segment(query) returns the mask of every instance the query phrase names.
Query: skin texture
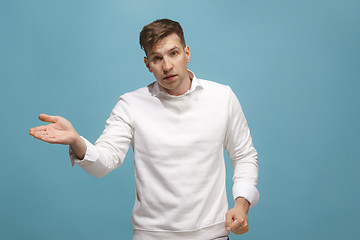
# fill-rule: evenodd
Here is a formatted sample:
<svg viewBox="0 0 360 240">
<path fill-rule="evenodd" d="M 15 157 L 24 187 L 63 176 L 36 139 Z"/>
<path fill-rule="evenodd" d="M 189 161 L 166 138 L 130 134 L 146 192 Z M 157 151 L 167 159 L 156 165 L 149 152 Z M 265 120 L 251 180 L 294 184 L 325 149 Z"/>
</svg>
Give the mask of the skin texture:
<svg viewBox="0 0 360 240">
<path fill-rule="evenodd" d="M 191 78 L 187 69 L 187 65 L 190 61 L 190 50 L 188 46 L 184 47 L 176 34 L 171 34 L 158 42 L 144 59 L 144 62 L 149 71 L 153 74 L 161 89 L 172 95 L 183 95 L 190 89 L 191 83 Z M 44 114 L 40 114 L 39 119 L 50 124 L 29 129 L 29 134 L 42 141 L 54 144 L 58 144 L 69 145 L 79 159 L 83 159 L 85 155 L 87 147 L 84 141 L 75 130 L 70 122 L 64 118 L 59 116 L 52 116 Z M 247 232 L 249 228 L 248 226 L 247 213 L 249 209 L 249 202 L 240 196 L 235 202 L 234 208 L 230 209 L 226 214 L 225 230 L 231 231 L 235 234 L 242 234 Z"/>
</svg>

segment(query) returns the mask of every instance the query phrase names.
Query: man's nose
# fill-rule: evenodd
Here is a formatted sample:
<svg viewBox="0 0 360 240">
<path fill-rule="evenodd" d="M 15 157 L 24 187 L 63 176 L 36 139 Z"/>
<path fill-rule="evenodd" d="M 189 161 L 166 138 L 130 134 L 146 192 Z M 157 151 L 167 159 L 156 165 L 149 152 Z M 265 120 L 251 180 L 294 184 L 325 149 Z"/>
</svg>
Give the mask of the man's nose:
<svg viewBox="0 0 360 240">
<path fill-rule="evenodd" d="M 165 73 L 171 70 L 172 70 L 173 66 L 172 62 L 170 62 L 172 61 L 166 58 L 163 58 L 163 64 L 162 66 L 163 70 Z"/>
</svg>

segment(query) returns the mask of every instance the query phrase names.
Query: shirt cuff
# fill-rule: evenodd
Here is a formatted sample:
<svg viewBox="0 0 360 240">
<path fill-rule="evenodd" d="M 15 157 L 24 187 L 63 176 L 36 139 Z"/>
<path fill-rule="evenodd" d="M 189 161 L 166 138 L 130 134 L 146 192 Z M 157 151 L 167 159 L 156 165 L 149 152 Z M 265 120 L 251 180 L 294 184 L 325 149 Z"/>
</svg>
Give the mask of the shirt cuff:
<svg viewBox="0 0 360 240">
<path fill-rule="evenodd" d="M 87 162 L 95 162 L 98 158 L 98 153 L 94 145 L 89 142 L 88 140 L 81 136 L 80 136 L 84 141 L 86 145 L 87 148 L 86 151 L 84 158 L 81 160 L 79 159 L 73 151 L 71 147 L 69 145 L 69 154 L 72 166 L 73 166 L 76 164 L 80 164 Z"/>
<path fill-rule="evenodd" d="M 237 197 L 242 197 L 247 200 L 250 204 L 250 208 L 254 207 L 257 203 L 259 199 L 259 193 L 257 189 L 253 184 L 245 182 L 235 182 L 233 186 L 233 195 L 234 199 L 239 198 Z"/>
</svg>

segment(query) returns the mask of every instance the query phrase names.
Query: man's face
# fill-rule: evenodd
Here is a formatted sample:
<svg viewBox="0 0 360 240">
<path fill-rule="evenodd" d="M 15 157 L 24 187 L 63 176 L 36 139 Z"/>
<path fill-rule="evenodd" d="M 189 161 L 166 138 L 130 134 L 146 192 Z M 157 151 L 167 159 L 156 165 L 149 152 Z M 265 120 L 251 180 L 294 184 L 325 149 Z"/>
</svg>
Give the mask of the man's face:
<svg viewBox="0 0 360 240">
<path fill-rule="evenodd" d="M 160 87 L 164 90 L 169 94 L 174 95 L 181 95 L 187 92 L 190 88 L 191 82 L 187 69 L 187 65 L 190 61 L 190 51 L 188 45 L 184 48 L 180 41 L 180 38 L 174 33 L 162 39 L 157 43 L 152 47 L 154 48 L 148 50 L 148 57 L 144 57 L 144 61 L 149 71 L 153 74 L 157 81 Z"/>
</svg>

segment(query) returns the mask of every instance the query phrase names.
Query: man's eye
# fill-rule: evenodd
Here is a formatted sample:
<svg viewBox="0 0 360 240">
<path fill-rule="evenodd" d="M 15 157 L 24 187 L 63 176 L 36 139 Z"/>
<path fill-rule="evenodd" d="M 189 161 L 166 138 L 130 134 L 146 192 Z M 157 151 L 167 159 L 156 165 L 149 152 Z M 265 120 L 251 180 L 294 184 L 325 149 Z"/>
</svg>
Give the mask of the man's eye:
<svg viewBox="0 0 360 240">
<path fill-rule="evenodd" d="M 177 55 L 177 52 L 175 51 L 171 53 L 173 56 Z"/>
<path fill-rule="evenodd" d="M 159 57 L 155 57 L 154 56 L 153 61 L 157 61 L 162 59 Z"/>
</svg>

